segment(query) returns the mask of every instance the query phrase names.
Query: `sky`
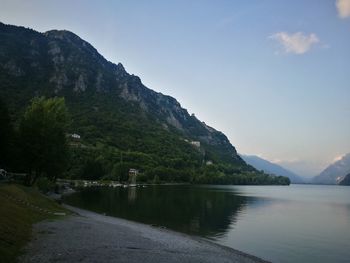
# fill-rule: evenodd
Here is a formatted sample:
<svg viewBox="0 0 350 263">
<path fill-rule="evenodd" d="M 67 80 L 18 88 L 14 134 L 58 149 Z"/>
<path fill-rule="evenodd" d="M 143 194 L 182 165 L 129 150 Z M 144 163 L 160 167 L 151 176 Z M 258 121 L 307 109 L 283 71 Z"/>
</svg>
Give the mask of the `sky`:
<svg viewBox="0 0 350 263">
<path fill-rule="evenodd" d="M 0 0 L 0 21 L 7 24 L 22 25 L 42 32 L 53 29 L 64 29 L 72 31 L 91 44 L 106 58 L 115 63 L 121 62 L 129 73 L 138 75 L 146 86 L 156 91 L 175 97 L 183 107 L 211 126 L 225 133 L 239 153 L 255 155 L 280 164 L 303 176 L 311 176 L 318 173 L 331 163 L 350 151 L 350 0 L 219 0 L 215 1 L 199 0 L 178 0 L 174 1 L 136 0 L 121 1 L 43 0 Z"/>
</svg>

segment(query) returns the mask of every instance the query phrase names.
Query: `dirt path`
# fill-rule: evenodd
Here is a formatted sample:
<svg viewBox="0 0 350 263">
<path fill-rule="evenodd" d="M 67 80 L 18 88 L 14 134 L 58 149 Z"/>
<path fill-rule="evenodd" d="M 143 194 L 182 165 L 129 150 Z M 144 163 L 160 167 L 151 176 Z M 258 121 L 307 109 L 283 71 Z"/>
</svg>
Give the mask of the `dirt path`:
<svg viewBox="0 0 350 263">
<path fill-rule="evenodd" d="M 187 262 L 240 262 L 244 263 L 261 262 L 266 262 L 257 258 L 232 249 L 217 245 L 202 239 L 175 232 L 125 220 L 102 215 L 68 206 L 66 207 L 80 215 L 66 217 L 66 219 L 48 222 L 42 222 L 34 226 L 34 235 L 33 240 L 29 243 L 25 249 L 25 254 L 20 260 L 20 262 L 63 262 L 67 263 L 74 262 L 133 262 L 137 263 L 176 262 L 182 263 Z"/>
</svg>

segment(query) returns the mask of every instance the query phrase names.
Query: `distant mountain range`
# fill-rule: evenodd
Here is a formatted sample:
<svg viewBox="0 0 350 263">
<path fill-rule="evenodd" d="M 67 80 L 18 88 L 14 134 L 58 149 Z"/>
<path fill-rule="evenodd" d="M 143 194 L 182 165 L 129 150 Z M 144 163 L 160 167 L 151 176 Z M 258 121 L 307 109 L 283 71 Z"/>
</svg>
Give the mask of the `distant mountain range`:
<svg viewBox="0 0 350 263">
<path fill-rule="evenodd" d="M 303 183 L 304 181 L 300 176 L 279 165 L 266 160 L 257 156 L 253 155 L 244 155 L 240 154 L 240 155 L 245 162 L 251 165 L 255 168 L 259 170 L 262 170 L 267 173 L 272 174 L 284 176 L 288 177 L 292 183 Z"/>
<path fill-rule="evenodd" d="M 311 182 L 317 184 L 337 184 L 344 179 L 346 175 L 350 173 L 350 153 L 348 153 L 339 160 L 330 165 L 318 175 L 313 178 Z"/>
</svg>

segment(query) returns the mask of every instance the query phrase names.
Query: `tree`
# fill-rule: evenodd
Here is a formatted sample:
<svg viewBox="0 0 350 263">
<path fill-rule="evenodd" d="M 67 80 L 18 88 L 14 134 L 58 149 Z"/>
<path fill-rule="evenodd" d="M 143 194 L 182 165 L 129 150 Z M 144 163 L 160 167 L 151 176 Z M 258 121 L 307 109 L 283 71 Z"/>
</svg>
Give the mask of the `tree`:
<svg viewBox="0 0 350 263">
<path fill-rule="evenodd" d="M 27 109 L 20 123 L 19 132 L 22 151 L 24 164 L 27 171 L 26 184 L 33 185 L 39 176 L 46 175 L 49 179 L 54 180 L 64 171 L 67 163 L 68 150 L 68 146 L 66 138 L 66 132 L 69 122 L 68 112 L 65 103 L 64 98 L 48 98 L 41 97 L 32 99 L 31 105 Z"/>
<path fill-rule="evenodd" d="M 11 143 L 13 136 L 13 131 L 9 114 L 7 108 L 4 103 L 0 99 L 0 168 L 5 167 L 7 168 L 8 165 L 10 160 L 9 159 L 9 155 L 11 151 Z"/>
<path fill-rule="evenodd" d="M 94 159 L 88 159 L 83 167 L 81 172 L 80 177 L 87 180 L 96 180 L 100 179 L 105 175 L 105 171 L 101 161 Z"/>
</svg>

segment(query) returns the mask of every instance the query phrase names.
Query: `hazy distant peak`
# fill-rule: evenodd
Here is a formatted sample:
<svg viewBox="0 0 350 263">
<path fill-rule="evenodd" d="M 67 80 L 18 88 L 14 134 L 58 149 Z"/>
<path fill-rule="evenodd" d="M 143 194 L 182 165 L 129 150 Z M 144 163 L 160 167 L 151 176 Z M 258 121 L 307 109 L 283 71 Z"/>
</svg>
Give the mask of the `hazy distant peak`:
<svg viewBox="0 0 350 263">
<path fill-rule="evenodd" d="M 254 155 L 247 155 L 239 154 L 245 162 L 257 169 L 259 170 L 263 170 L 264 172 L 281 176 L 285 176 L 289 178 L 290 179 L 292 183 L 303 183 L 304 181 L 300 176 L 277 164 L 273 163 L 258 156 Z"/>
<path fill-rule="evenodd" d="M 339 160 L 338 160 L 331 164 L 324 170 L 318 175 L 313 178 L 313 182 L 315 183 L 324 184 L 336 184 L 340 182 L 349 172 L 350 174 L 350 153 L 349 153 L 345 155 Z"/>
</svg>

